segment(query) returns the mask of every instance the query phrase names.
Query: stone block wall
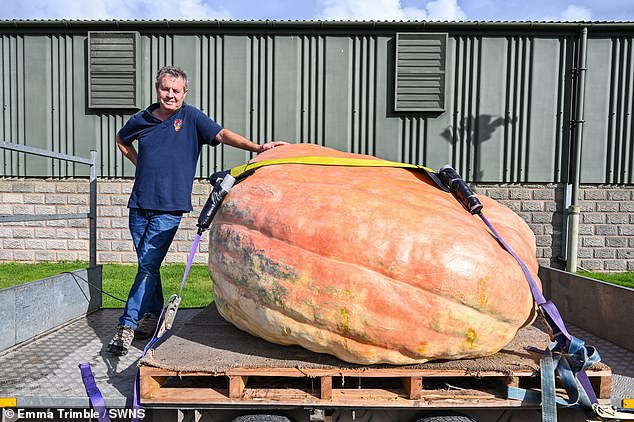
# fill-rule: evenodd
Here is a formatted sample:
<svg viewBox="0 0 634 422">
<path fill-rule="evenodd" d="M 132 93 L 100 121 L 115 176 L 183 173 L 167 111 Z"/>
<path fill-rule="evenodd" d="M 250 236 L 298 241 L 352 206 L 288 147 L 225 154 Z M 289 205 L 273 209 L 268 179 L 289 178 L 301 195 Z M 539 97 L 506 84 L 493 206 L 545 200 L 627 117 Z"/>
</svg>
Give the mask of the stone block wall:
<svg viewBox="0 0 634 422">
<path fill-rule="evenodd" d="M 634 270 L 634 186 L 593 186 L 582 186 L 580 194 L 582 213 L 580 219 L 579 264 L 582 268 L 603 271 L 617 271 Z M 559 184 L 474 184 L 474 190 L 479 194 L 485 194 L 508 206 L 525 220 L 536 235 L 537 257 L 541 265 L 561 268 L 564 264 L 558 259 L 562 243 L 562 230 L 564 187 Z M 88 260 L 88 221 L 82 219 L 13 223 L 0 223 L 0 262 L 17 261 L 26 262 Z M 31 214 L 88 213 L 88 179 L 44 179 L 0 178 L 0 215 Z M 127 201 L 132 185 L 132 180 L 103 179 L 98 181 L 97 259 L 99 263 L 136 263 L 136 257 L 127 227 Z M 194 211 L 185 216 L 166 259 L 166 263 L 185 263 L 196 233 L 196 218 L 210 191 L 209 182 L 198 181 L 194 183 L 193 196 Z M 209 239 L 204 235 L 195 258 L 196 263 L 206 263 Z"/>
<path fill-rule="evenodd" d="M 634 271 L 634 186 L 598 185 L 586 185 L 581 187 L 579 197 L 581 208 L 578 249 L 578 266 L 583 269 L 608 272 L 625 271 Z M 558 258 L 561 254 L 564 192 L 564 186 L 560 184 L 524 184 L 520 185 L 488 184 L 473 185 L 475 191 L 489 196 L 508 206 L 525 220 L 536 235 L 537 255 L 540 264 L 555 268 L 562 268 L 566 264 Z"/>
</svg>

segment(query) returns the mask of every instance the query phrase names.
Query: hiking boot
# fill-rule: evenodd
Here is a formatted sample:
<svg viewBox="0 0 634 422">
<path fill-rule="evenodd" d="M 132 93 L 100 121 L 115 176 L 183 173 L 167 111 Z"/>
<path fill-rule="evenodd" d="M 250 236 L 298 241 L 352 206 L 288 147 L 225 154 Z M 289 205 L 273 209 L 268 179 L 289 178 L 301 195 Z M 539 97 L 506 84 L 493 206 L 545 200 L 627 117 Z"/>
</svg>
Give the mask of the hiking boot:
<svg viewBox="0 0 634 422">
<path fill-rule="evenodd" d="M 156 330 L 158 322 L 158 317 L 151 313 L 146 313 L 142 319 L 140 323 L 138 328 L 134 332 L 134 339 L 144 340 L 149 338 L 153 336 Z"/>
<path fill-rule="evenodd" d="M 107 351 L 111 353 L 119 356 L 123 356 L 127 354 L 134 337 L 134 332 L 132 328 L 127 326 L 118 326 L 117 331 L 108 346 Z"/>
</svg>

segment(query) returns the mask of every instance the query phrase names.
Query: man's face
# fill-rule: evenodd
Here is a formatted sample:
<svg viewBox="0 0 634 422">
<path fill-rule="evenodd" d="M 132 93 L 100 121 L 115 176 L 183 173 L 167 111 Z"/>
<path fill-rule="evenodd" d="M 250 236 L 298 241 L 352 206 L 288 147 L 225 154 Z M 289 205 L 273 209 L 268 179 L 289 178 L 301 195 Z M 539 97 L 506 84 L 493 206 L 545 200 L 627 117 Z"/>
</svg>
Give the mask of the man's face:
<svg viewBox="0 0 634 422">
<path fill-rule="evenodd" d="M 157 94 L 159 101 L 160 108 L 167 113 L 173 113 L 181 107 L 187 93 L 184 84 L 184 80 L 180 77 L 176 77 L 169 75 L 165 75 L 161 79 L 157 87 Z"/>
</svg>

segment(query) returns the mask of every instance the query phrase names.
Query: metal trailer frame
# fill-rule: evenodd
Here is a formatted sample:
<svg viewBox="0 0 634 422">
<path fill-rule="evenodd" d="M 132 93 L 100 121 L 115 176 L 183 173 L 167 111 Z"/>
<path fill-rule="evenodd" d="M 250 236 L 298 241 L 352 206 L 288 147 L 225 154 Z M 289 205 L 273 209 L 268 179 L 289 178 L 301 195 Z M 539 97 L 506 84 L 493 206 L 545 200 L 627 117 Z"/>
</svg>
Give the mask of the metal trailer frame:
<svg viewBox="0 0 634 422">
<path fill-rule="evenodd" d="M 90 171 L 89 182 L 90 186 L 89 197 L 89 213 L 63 214 L 44 214 L 22 215 L 0 215 L 0 223 L 11 222 L 39 221 L 89 218 L 89 266 L 93 267 L 97 265 L 96 245 L 96 226 L 97 215 L 96 211 L 97 187 L 97 179 L 96 170 L 98 157 L 96 150 L 90 150 L 90 158 L 87 158 L 65 154 L 13 143 L 4 141 L 0 141 L 0 148 L 16 151 L 23 153 L 67 161 L 86 165 L 90 166 Z"/>
</svg>

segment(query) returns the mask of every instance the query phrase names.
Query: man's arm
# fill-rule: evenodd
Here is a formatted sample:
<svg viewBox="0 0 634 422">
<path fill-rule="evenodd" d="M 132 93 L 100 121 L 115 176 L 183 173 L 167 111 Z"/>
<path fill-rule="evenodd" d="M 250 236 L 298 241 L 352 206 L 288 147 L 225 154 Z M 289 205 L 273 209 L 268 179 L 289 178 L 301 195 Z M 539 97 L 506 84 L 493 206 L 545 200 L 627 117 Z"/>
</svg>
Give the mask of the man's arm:
<svg viewBox="0 0 634 422">
<path fill-rule="evenodd" d="M 127 159 L 129 159 L 136 167 L 137 159 L 137 152 L 133 145 L 132 144 L 128 145 L 122 143 L 121 139 L 117 133 L 116 137 L 117 145 L 119 149 Z"/>
<path fill-rule="evenodd" d="M 224 128 L 217 134 L 215 139 L 221 143 L 252 152 L 260 153 L 272 148 L 279 146 L 288 144 L 287 142 L 277 141 L 267 143 L 260 145 L 256 144 L 244 137 L 228 129 Z"/>
</svg>

